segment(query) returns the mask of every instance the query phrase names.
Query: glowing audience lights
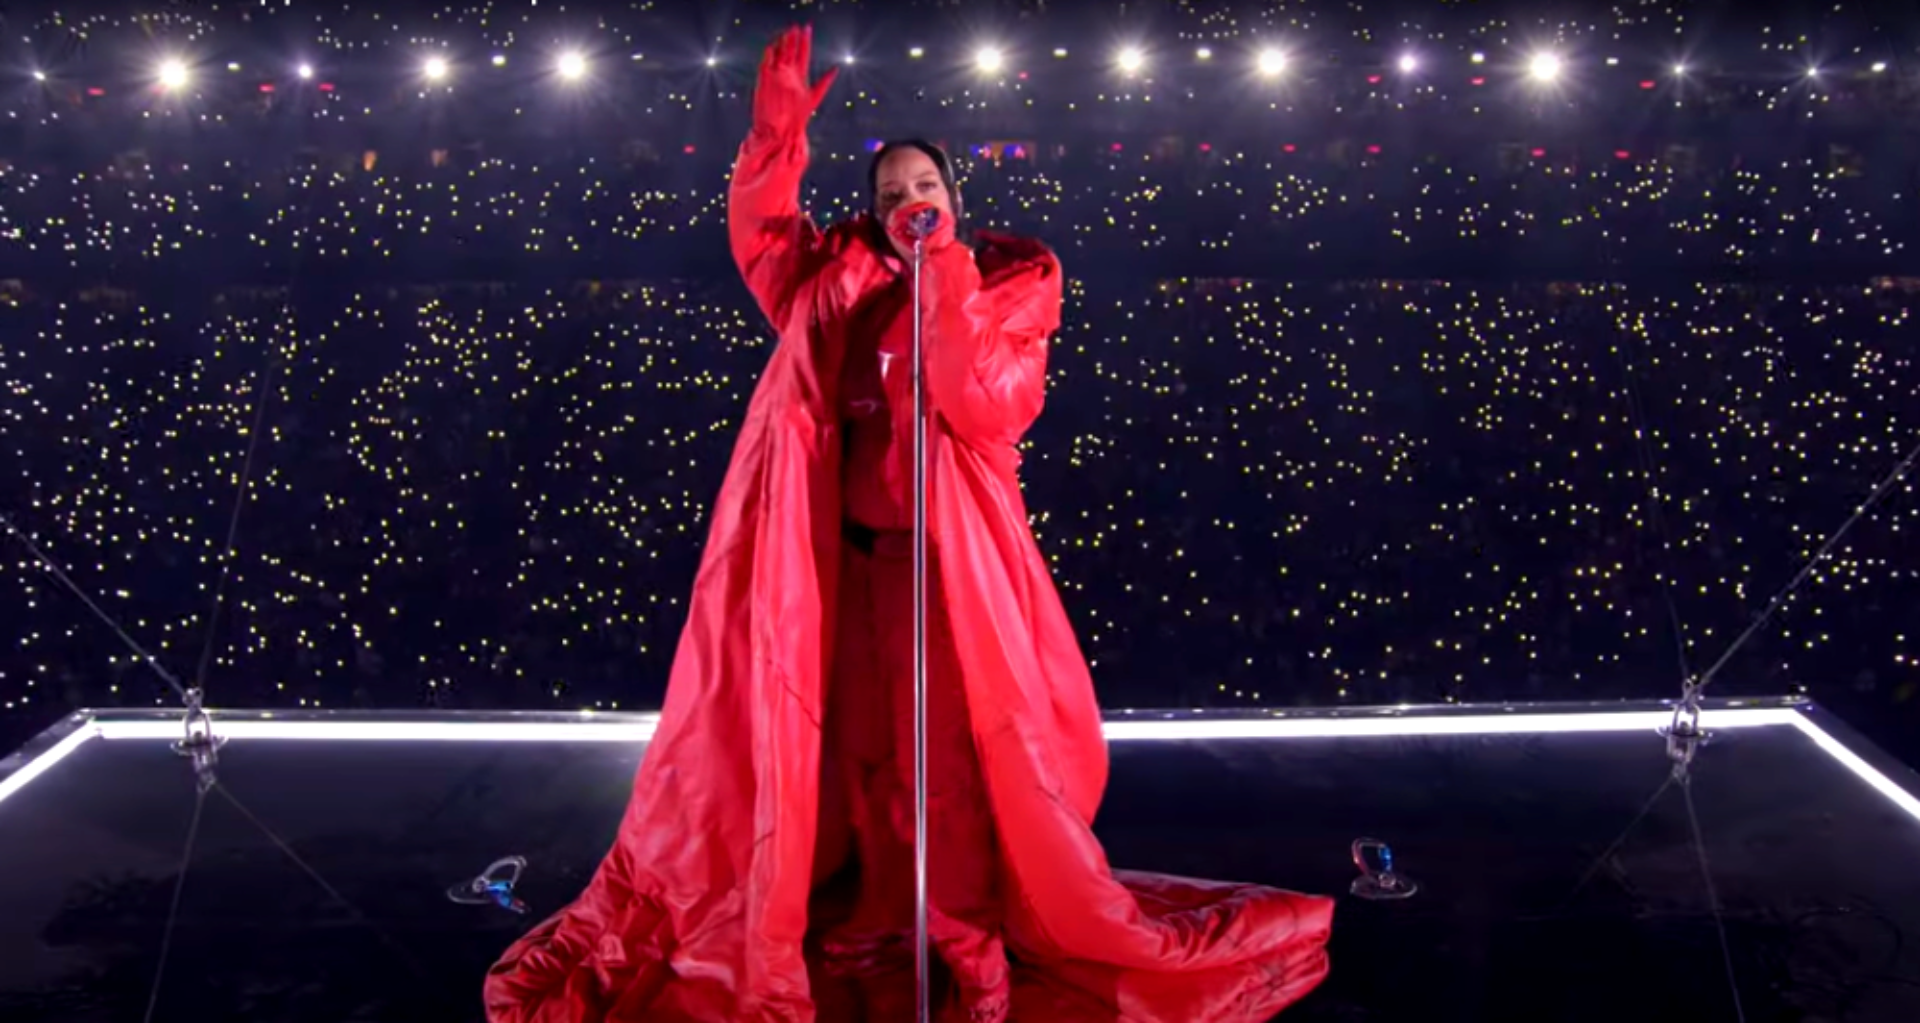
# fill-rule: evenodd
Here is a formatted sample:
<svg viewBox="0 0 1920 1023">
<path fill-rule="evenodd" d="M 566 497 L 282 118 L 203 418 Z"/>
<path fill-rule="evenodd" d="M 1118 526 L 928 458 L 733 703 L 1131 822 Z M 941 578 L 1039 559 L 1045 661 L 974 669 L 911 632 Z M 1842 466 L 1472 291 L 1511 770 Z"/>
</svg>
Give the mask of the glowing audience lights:
<svg viewBox="0 0 1920 1023">
<path fill-rule="evenodd" d="M 314 75 L 314 70 L 310 64 L 301 64 L 297 70 L 298 77 L 303 80 L 310 80 Z"/>
<path fill-rule="evenodd" d="M 561 56 L 557 69 L 559 74 L 564 78 L 570 80 L 577 80 L 585 74 L 586 68 L 585 56 L 576 52 L 570 52 Z"/>
<path fill-rule="evenodd" d="M 994 47 L 984 47 L 977 51 L 975 59 L 976 67 L 983 73 L 996 73 L 1004 67 L 1004 57 L 1002 51 Z"/>
<path fill-rule="evenodd" d="M 1534 56 L 1529 63 L 1529 73 L 1532 78 L 1541 82 L 1550 82 L 1557 78 L 1562 69 L 1562 62 L 1557 55 L 1550 53 L 1542 53 Z"/>
<path fill-rule="evenodd" d="M 431 81 L 439 81 L 445 78 L 449 70 L 447 61 L 440 57 L 432 57 L 425 62 L 424 69 L 425 76 Z"/>
<path fill-rule="evenodd" d="M 1143 53 L 1137 48 L 1129 47 L 1120 51 L 1118 58 L 1118 64 L 1121 70 L 1129 74 L 1136 73 L 1144 66 L 1145 58 Z"/>
<path fill-rule="evenodd" d="M 1419 63 L 1417 57 L 1412 54 L 1403 54 L 1398 61 L 1398 69 L 1404 74 L 1410 74 L 1418 68 Z"/>
<path fill-rule="evenodd" d="M 1276 77 L 1285 71 L 1287 61 L 1284 53 L 1276 49 L 1265 49 L 1259 55 L 1257 61 L 1257 67 L 1260 74 L 1266 77 Z"/>
</svg>

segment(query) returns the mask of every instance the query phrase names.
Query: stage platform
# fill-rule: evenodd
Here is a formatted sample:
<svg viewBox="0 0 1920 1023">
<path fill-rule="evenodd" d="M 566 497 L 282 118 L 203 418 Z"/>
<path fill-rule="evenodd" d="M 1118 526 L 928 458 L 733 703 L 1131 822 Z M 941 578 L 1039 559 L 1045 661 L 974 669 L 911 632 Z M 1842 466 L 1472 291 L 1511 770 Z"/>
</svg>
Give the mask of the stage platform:
<svg viewBox="0 0 1920 1023">
<path fill-rule="evenodd" d="M 1736 1020 L 1735 991 L 1746 1020 L 1920 1021 L 1920 897 L 1920 780 L 1810 702 L 1710 702 L 1688 785 L 1674 784 L 1664 736 L 1672 708 L 1660 704 L 1402 708 L 1277 713 L 1119 712 L 1108 715 L 1113 778 L 1097 828 L 1115 865 L 1339 894 L 1329 983 L 1282 1018 L 1289 1021 Z M 340 1023 L 477 1019 L 481 974 L 513 937 L 576 894 L 610 841 L 655 718 L 650 715 L 275 713 L 213 711 L 212 730 L 226 740 L 196 828 L 196 773 L 171 744 L 183 736 L 180 713 L 79 712 L 0 764 L 0 1021 L 123 1021 L 152 1020 Z M 1354 841 L 1384 840 L 1415 894 L 1385 901 L 1354 897 Z M 523 916 L 487 896 L 455 901 L 492 863 L 516 855 L 527 862 L 511 894 L 528 904 Z"/>
</svg>

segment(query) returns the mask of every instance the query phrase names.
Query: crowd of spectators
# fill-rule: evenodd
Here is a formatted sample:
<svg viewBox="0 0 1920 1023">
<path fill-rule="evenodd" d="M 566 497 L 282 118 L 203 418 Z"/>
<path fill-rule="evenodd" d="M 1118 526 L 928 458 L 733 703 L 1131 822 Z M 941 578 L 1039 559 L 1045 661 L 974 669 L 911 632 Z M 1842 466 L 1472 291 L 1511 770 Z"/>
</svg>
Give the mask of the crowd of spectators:
<svg viewBox="0 0 1920 1023">
<path fill-rule="evenodd" d="M 1026 498 L 1107 706 L 1247 706 L 1670 696 L 1720 654 L 1920 439 L 1913 333 L 1913 169 L 1862 141 L 1805 129 L 1700 142 L 1668 123 L 1656 149 L 1530 145 L 1528 114 L 1470 147 L 1358 129 L 1291 141 L 1144 128 L 1140 144 L 1076 130 L 1011 143 L 932 116 L 923 130 L 965 152 L 967 208 L 980 224 L 1036 235 L 1059 250 L 1070 278 L 1066 326 L 1053 344 L 1048 408 L 1026 442 Z M 242 158 L 187 159 L 177 136 L 97 156 L 24 131 L 0 171 L 0 510 L 135 639 L 223 707 L 657 707 L 733 431 L 772 339 L 729 265 L 723 219 L 729 147 L 665 133 L 644 151 L 542 150 L 523 141 L 245 150 L 230 126 L 203 144 L 241 148 Z M 1875 504 L 1714 683 L 1722 693 L 1796 693 L 1908 718 L 1920 677 L 1920 565 L 1910 552 L 1920 510 L 1909 475 Z M 0 660 L 0 736 L 14 741 L 75 706 L 177 706 L 177 697 L 19 542 L 0 535 L 0 603 L 10 627 Z M 859 209 L 868 140 L 852 121 L 822 131 L 806 202 L 822 221 Z M 1199 25 L 1220 23 L 1211 5 L 1171 4 Z M 1760 111 L 1798 126 L 1801 109 Z"/>
</svg>

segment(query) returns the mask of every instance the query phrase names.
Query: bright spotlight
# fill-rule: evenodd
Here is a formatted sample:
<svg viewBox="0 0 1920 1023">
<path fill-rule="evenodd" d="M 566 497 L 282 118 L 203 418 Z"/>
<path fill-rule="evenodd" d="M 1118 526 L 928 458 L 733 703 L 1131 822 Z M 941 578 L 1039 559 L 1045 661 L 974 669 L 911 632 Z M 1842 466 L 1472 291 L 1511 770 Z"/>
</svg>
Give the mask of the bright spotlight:
<svg viewBox="0 0 1920 1023">
<path fill-rule="evenodd" d="M 843 56 L 843 63 L 847 65 L 853 65 L 856 59 L 854 54 L 848 53 Z"/>
<path fill-rule="evenodd" d="M 924 48 L 919 46 L 910 47 L 909 53 L 909 57 L 915 59 L 921 59 L 924 55 Z"/>
<path fill-rule="evenodd" d="M 1471 54 L 1470 62 L 1477 65 L 1485 63 L 1485 53 L 1476 51 Z"/>
<path fill-rule="evenodd" d="M 991 47 L 984 47 L 977 52 L 975 62 L 978 69 L 984 73 L 996 73 L 1002 69 L 1004 62 L 1003 54 L 999 49 Z"/>
<path fill-rule="evenodd" d="M 1136 48 L 1129 47 L 1121 51 L 1118 57 L 1118 63 L 1122 70 L 1128 73 L 1135 73 L 1143 67 L 1145 58 L 1141 51 Z"/>
<path fill-rule="evenodd" d="M 175 59 L 168 59 L 161 64 L 159 71 L 159 80 L 161 85 L 168 89 L 178 89 L 186 84 L 188 77 L 188 71 L 186 66 L 182 61 Z"/>
<path fill-rule="evenodd" d="M 1820 74 L 1820 69 L 1817 67 L 1809 67 L 1806 72 L 1806 77 L 1810 79 L 1817 78 Z"/>
<path fill-rule="evenodd" d="M 705 59 L 705 65 L 710 68 L 716 67 L 719 61 L 717 56 L 710 56 Z"/>
<path fill-rule="evenodd" d="M 1055 58 L 1066 58 L 1068 55 L 1068 50 L 1063 47 L 1057 47 L 1052 51 Z"/>
<path fill-rule="evenodd" d="M 298 77 L 304 80 L 310 80 L 314 74 L 314 70 L 310 64 L 303 64 L 298 67 L 297 71 Z"/>
<path fill-rule="evenodd" d="M 576 80 L 582 77 L 586 71 L 586 61 L 583 55 L 576 52 L 570 52 L 561 57 L 558 64 L 558 71 L 561 76 L 569 80 Z"/>
<path fill-rule="evenodd" d="M 1673 74 L 1676 76 L 1684 76 L 1687 72 L 1687 66 L 1683 63 L 1675 64 L 1673 68 Z"/>
<path fill-rule="evenodd" d="M 490 63 L 495 67 L 501 67 L 505 66 L 507 59 L 504 54 L 494 54 L 490 59 Z"/>
<path fill-rule="evenodd" d="M 444 58 L 434 57 L 426 61 L 424 67 L 424 73 L 429 80 L 437 81 L 445 78 L 448 72 L 448 63 Z"/>
<path fill-rule="evenodd" d="M 41 70 L 35 70 L 32 74 L 36 82 L 44 82 L 47 80 L 47 76 L 45 72 Z"/>
<path fill-rule="evenodd" d="M 1551 81 L 1557 77 L 1561 70 L 1562 65 L 1559 57 L 1550 53 L 1542 53 L 1533 57 L 1529 64 L 1529 73 L 1535 80 L 1543 82 Z"/>
<path fill-rule="evenodd" d="M 1259 55 L 1257 61 L 1257 68 L 1260 74 L 1267 77 L 1274 77 L 1284 72 L 1286 65 L 1286 57 L 1284 53 L 1276 49 L 1265 49 Z"/>
<path fill-rule="evenodd" d="M 1212 50 L 1208 47 L 1198 47 L 1196 54 L 1196 58 L 1203 61 L 1211 59 L 1213 55 Z"/>
<path fill-rule="evenodd" d="M 1871 71 L 1874 73 L 1884 73 L 1887 68 L 1887 64 L 1884 62 L 1875 62 L 1871 67 Z"/>
<path fill-rule="evenodd" d="M 1400 57 L 1398 63 L 1399 70 L 1404 74 L 1410 74 L 1418 68 L 1418 59 L 1412 54 L 1405 54 Z"/>
</svg>

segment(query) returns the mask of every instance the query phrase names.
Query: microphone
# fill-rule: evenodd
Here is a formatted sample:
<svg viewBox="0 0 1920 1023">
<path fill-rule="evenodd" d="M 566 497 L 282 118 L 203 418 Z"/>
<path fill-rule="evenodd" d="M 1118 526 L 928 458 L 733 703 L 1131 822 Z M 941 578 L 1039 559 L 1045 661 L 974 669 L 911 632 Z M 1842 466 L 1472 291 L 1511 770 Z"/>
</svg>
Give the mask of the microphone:
<svg viewBox="0 0 1920 1023">
<path fill-rule="evenodd" d="M 914 212 L 909 216 L 908 223 L 909 230 L 916 239 L 923 240 L 931 236 L 940 224 L 941 211 L 936 207 L 930 205 L 925 208 Z"/>
</svg>

